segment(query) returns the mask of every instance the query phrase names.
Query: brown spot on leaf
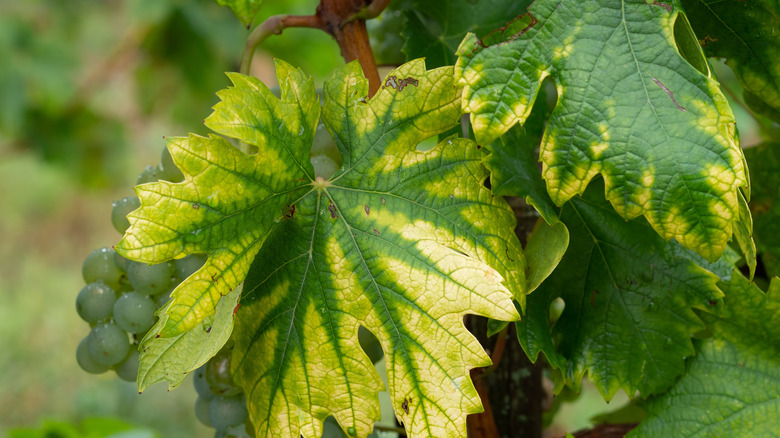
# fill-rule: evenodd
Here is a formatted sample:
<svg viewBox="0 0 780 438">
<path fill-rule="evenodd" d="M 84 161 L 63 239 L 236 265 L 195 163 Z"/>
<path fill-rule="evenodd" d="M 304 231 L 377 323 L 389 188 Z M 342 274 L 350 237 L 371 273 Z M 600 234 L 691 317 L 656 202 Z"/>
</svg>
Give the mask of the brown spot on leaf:
<svg viewBox="0 0 780 438">
<path fill-rule="evenodd" d="M 685 108 L 678 104 L 678 103 L 674 97 L 673 92 L 670 90 L 663 84 L 657 79 L 653 77 L 652 80 L 664 91 L 665 91 L 672 101 L 677 108 L 679 110 L 683 112 L 687 111 Z"/>
<path fill-rule="evenodd" d="M 331 215 L 331 217 L 335 219 L 336 218 L 338 217 L 337 214 L 335 206 L 331 201 L 328 206 L 328 210 L 330 211 Z"/>
<path fill-rule="evenodd" d="M 649 5 L 662 7 L 663 8 L 667 10 L 667 12 L 671 13 L 672 11 L 672 7 L 670 4 L 659 2 L 654 0 L 653 3 L 648 3 Z"/>
<path fill-rule="evenodd" d="M 292 219 L 294 216 L 296 209 L 295 205 L 287 205 L 284 210 L 283 220 L 284 219 Z"/>
<path fill-rule="evenodd" d="M 405 413 L 408 414 L 409 412 L 409 405 L 412 401 L 411 397 L 404 399 L 401 406 Z"/>
<path fill-rule="evenodd" d="M 406 86 L 411 85 L 418 87 L 419 81 L 411 77 L 400 79 L 393 75 L 388 77 L 385 81 L 383 88 L 390 87 L 398 90 L 399 92 L 403 90 Z"/>
<path fill-rule="evenodd" d="M 366 214 L 366 216 L 369 216 L 370 212 L 370 207 L 368 205 L 364 205 L 364 210 Z"/>
<path fill-rule="evenodd" d="M 596 289 L 594 289 L 591 294 L 590 298 L 590 302 L 591 308 L 594 308 L 595 306 L 595 297 L 601 293 Z"/>
<path fill-rule="evenodd" d="M 193 203 L 193 209 L 197 209 L 196 210 L 200 208 L 199 204 L 195 203 L 194 205 Z"/>
</svg>

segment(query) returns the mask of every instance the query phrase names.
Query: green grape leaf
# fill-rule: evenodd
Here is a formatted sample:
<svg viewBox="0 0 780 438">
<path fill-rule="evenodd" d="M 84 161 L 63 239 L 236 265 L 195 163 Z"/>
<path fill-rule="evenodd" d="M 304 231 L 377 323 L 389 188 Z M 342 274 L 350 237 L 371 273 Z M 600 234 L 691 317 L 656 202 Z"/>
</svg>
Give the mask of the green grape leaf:
<svg viewBox="0 0 780 438">
<path fill-rule="evenodd" d="M 484 153 L 470 140 L 450 136 L 426 151 L 416 149 L 421 142 L 460 123 L 460 92 L 448 68 L 425 70 L 424 60 L 415 60 L 391 72 L 376 95 L 367 99 L 368 84 L 356 62 L 336 71 L 324 87 L 323 120 L 343 156 L 343 165 L 330 180 L 316 179 L 273 230 L 256 257 L 246 281 L 234 331 L 233 374 L 245 390 L 249 411 L 258 437 L 320 437 L 324 419 L 332 414 L 349 436 L 367 436 L 380 413 L 377 393 L 385 386 L 358 342 L 358 327 L 363 326 L 379 340 L 385 353 L 389 391 L 393 409 L 411 437 L 424 436 L 449 437 L 466 436 L 466 415 L 483 409 L 467 370 L 491 363 L 481 346 L 463 325 L 463 315 L 473 313 L 507 321 L 519 318 L 511 299 L 523 300 L 526 263 L 514 230 L 516 219 L 506 202 L 483 186 L 488 171 L 481 165 Z M 255 117 L 249 110 L 233 119 L 238 127 Z M 247 93 L 235 106 L 253 108 L 245 103 L 255 98 Z"/>
<path fill-rule="evenodd" d="M 491 188 L 494 194 L 498 196 L 511 196 L 524 197 L 527 203 L 533 206 L 549 225 L 558 222 L 558 213 L 555 205 L 550 198 L 538 167 L 535 150 L 540 144 L 544 128 L 544 124 L 549 112 L 546 107 L 546 99 L 540 96 L 537 100 L 529 117 L 524 125 L 517 125 L 513 127 L 487 147 L 490 153 L 483 163 L 491 172 L 490 176 Z M 544 94 L 542 89 L 539 94 Z"/>
<path fill-rule="evenodd" d="M 507 19 L 525 12 L 531 0 L 415 0 L 413 9 L 405 11 L 405 22 L 401 35 L 405 41 L 402 50 L 409 60 L 425 56 L 428 67 L 435 67 L 454 64 L 456 60 L 455 51 L 467 32 L 484 35 L 506 24 Z"/>
<path fill-rule="evenodd" d="M 262 4 L 262 0 L 214 0 L 221 6 L 226 6 L 231 9 L 238 19 L 248 28 L 250 27 Z"/>
<path fill-rule="evenodd" d="M 636 438 L 670 436 L 680 437 L 777 436 L 780 413 L 780 347 L 777 341 L 780 336 L 780 279 L 774 277 L 766 294 L 735 271 L 728 283 L 721 286 L 726 295 L 724 301 L 728 313 L 722 317 L 701 315 L 712 329 L 712 337 L 696 341 L 696 355 L 688 359 L 685 373 L 669 391 L 642 404 L 648 413 L 648 418 L 627 436 Z"/>
<path fill-rule="evenodd" d="M 745 150 L 745 156 L 749 166 L 751 180 L 753 187 L 750 207 L 754 220 L 754 234 L 757 248 L 765 270 L 768 276 L 780 276 L 780 143 L 768 143 Z"/>
<path fill-rule="evenodd" d="M 723 253 L 738 217 L 737 190 L 747 182 L 741 152 L 736 140 L 734 117 L 716 81 L 690 65 L 676 50 L 673 27 L 679 12 L 673 5 L 633 0 L 562 2 L 554 0 L 537 0 L 529 9 L 529 14 L 519 17 L 502 32 L 483 42 L 470 33 L 459 46 L 456 73 L 463 88 L 463 108 L 469 112 L 478 142 L 488 144 L 528 116 L 544 77 L 551 76 L 557 84 L 559 100 L 550 117 L 540 149 L 544 177 L 551 199 L 559 206 L 583 191 L 596 174 L 605 178 L 607 198 L 623 218 L 632 219 L 644 215 L 655 230 L 666 239 L 674 239 L 713 261 Z"/>
<path fill-rule="evenodd" d="M 780 26 L 780 4 L 775 0 L 727 1 L 701 0 L 681 0 L 682 5 L 705 53 L 707 56 L 724 58 L 751 97 L 762 101 L 776 112 L 780 110 L 780 64 L 776 61 L 780 55 L 780 34 L 777 30 Z"/>
<path fill-rule="evenodd" d="M 277 71 L 282 93 L 281 100 L 272 98 L 272 93 L 259 80 L 236 74 L 229 75 L 235 86 L 217 94 L 223 99 L 206 120 L 206 125 L 218 132 L 234 135 L 246 143 L 263 148 L 263 152 L 253 155 L 244 154 L 221 136 L 194 136 L 168 139 L 168 148 L 175 163 L 185 175 L 184 182 L 172 183 L 164 181 L 136 186 L 142 207 L 128 215 L 131 226 L 115 248 L 124 257 L 147 263 L 156 263 L 196 253 L 208 254 L 206 264 L 172 291 L 172 301 L 166 308 L 166 324 L 157 334 L 161 336 L 177 336 L 195 328 L 206 317 L 214 314 L 218 301 L 242 282 L 255 255 L 262 245 L 273 225 L 285 215 L 286 206 L 305 193 L 314 174 L 308 155 L 320 110 L 312 81 L 301 72 L 279 61 Z"/>
<path fill-rule="evenodd" d="M 158 314 L 160 319 L 144 338 L 139 346 L 140 354 L 139 372 L 137 382 L 139 391 L 143 391 L 154 383 L 165 381 L 169 382 L 169 390 L 181 383 L 188 373 L 204 364 L 220 350 L 230 337 L 233 329 L 234 311 L 241 295 L 241 289 L 240 285 L 218 302 L 215 314 L 207 317 L 193 329 L 182 334 L 171 337 L 158 337 L 154 335 L 166 324 L 165 305 Z"/>
<path fill-rule="evenodd" d="M 722 294 L 717 287 L 718 276 L 696 264 L 700 257 L 676 243 L 663 241 L 642 218 L 627 222 L 615 213 L 603 196 L 603 182 L 595 181 L 582 197 L 574 198 L 562 208 L 561 219 L 568 229 L 571 237 L 569 248 L 555 271 L 527 299 L 527 313 L 517 325 L 518 337 L 526 353 L 534 360 L 544 351 L 552 367 L 561 371 L 564 381 L 576 389 L 585 373 L 608 400 L 621 388 L 633 395 L 637 390 L 644 396 L 662 391 L 671 385 L 684 369 L 684 358 L 694 354 L 691 336 L 704 327 L 692 308 L 716 311 L 721 305 Z M 565 306 L 562 313 L 552 326 L 549 311 L 551 303 L 560 296 Z M 710 270 L 722 271 L 720 263 Z"/>
</svg>

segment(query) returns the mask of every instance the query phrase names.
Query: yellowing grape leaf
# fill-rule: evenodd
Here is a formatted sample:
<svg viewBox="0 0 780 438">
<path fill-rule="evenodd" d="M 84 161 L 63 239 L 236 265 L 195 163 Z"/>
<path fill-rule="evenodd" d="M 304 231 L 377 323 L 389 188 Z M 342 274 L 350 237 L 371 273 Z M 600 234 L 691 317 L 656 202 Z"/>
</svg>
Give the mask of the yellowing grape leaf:
<svg viewBox="0 0 780 438">
<path fill-rule="evenodd" d="M 777 436 L 779 430 L 780 406 L 780 335 L 780 279 L 774 277 L 766 294 L 735 271 L 730 281 L 721 286 L 725 293 L 725 306 L 728 313 L 719 318 L 712 315 L 702 314 L 703 319 L 712 327 L 712 337 L 695 341 L 696 355 L 688 359 L 685 373 L 668 392 L 653 398 L 643 405 L 649 416 L 627 436 L 634 438 L 672 436 L 684 438 L 691 437 L 753 436 L 758 437 Z"/>
<path fill-rule="evenodd" d="M 404 65 L 390 73 L 379 92 L 369 100 L 367 84 L 357 63 L 337 71 L 325 85 L 323 119 L 343 156 L 343 167 L 328 181 L 317 179 L 276 226 L 255 259 L 244 286 L 244 296 L 236 316 L 233 372 L 246 391 L 250 415 L 259 437 L 320 437 L 324 418 L 332 414 L 349 436 L 367 436 L 379 415 L 377 392 L 383 389 L 382 382 L 357 340 L 360 325 L 375 334 L 385 351 L 389 391 L 395 413 L 411 437 L 445 437 L 466 436 L 465 415 L 482 411 L 480 400 L 469 377 L 469 369 L 491 363 L 481 346 L 463 325 L 463 314 L 473 313 L 507 321 L 518 318 L 508 286 L 519 301 L 523 297 L 525 263 L 520 244 L 514 236 L 515 217 L 506 203 L 483 186 L 488 173 L 480 164 L 485 155 L 472 141 L 451 137 L 426 151 L 416 150 L 419 143 L 458 124 L 460 115 L 459 92 L 449 68 L 426 71 L 422 59 Z M 232 90 L 236 107 L 254 98 L 248 90 Z M 244 113 L 229 120 L 251 120 L 251 113 Z"/>
<path fill-rule="evenodd" d="M 186 178 L 180 183 L 161 182 L 137 187 L 142 207 L 130 215 L 131 227 L 116 248 L 125 256 L 152 263 L 193 253 L 207 253 L 207 263 L 174 291 L 158 330 L 165 340 L 199 328 L 224 301 L 219 300 L 246 279 L 235 319 L 233 360 L 234 374 L 245 390 L 251 417 L 258 436 L 321 436 L 323 419 L 332 414 L 349 435 L 367 436 L 379 414 L 377 395 L 383 384 L 358 342 L 358 326 L 364 326 L 381 341 L 388 366 L 389 390 L 395 411 L 411 436 L 465 436 L 465 415 L 481 411 L 481 404 L 467 371 L 491 363 L 481 346 L 462 324 L 463 315 L 469 312 L 507 321 L 519 318 L 511 299 L 524 302 L 526 261 L 514 232 L 515 217 L 508 205 L 485 188 L 484 152 L 470 140 L 449 137 L 430 150 L 417 150 L 418 144 L 460 123 L 460 92 L 449 69 L 426 70 L 422 59 L 405 64 L 389 74 L 378 94 L 369 100 L 367 82 L 355 62 L 338 71 L 326 85 L 323 119 L 343 155 L 343 167 L 329 180 L 315 178 L 308 154 L 320 111 L 312 81 L 282 61 L 276 63 L 282 98 L 277 99 L 258 79 L 232 74 L 233 87 L 218 93 L 221 99 L 205 123 L 214 131 L 259 148 L 256 155 L 246 155 L 220 136 L 170 139 L 170 152 Z"/>
<path fill-rule="evenodd" d="M 185 175 L 184 182 L 172 183 L 164 181 L 137 186 L 136 191 L 141 201 L 141 207 L 127 216 L 131 226 L 115 248 L 123 256 L 142 262 L 156 263 L 194 253 L 203 253 L 209 256 L 204 266 L 178 286 L 172 293 L 172 302 L 167 305 L 167 323 L 157 334 L 164 337 L 177 336 L 196 327 L 207 316 L 214 314 L 218 300 L 243 282 L 252 261 L 274 224 L 285 215 L 286 207 L 307 191 L 314 173 L 308 155 L 320 110 L 313 87 L 301 71 L 279 62 L 278 72 L 282 86 L 282 100 L 272 98 L 272 93 L 256 79 L 236 74 L 230 75 L 237 89 L 252 91 L 238 101 L 233 101 L 235 94 L 226 89 L 218 94 L 224 99 L 206 121 L 206 125 L 219 132 L 237 132 L 243 141 L 263 148 L 259 154 L 248 156 L 220 136 L 175 138 L 168 139 L 168 147 L 175 163 Z"/>
<path fill-rule="evenodd" d="M 459 48 L 456 75 L 464 86 L 463 107 L 470 115 L 478 141 L 487 145 L 515 124 L 526 121 L 543 79 L 550 75 L 557 84 L 559 99 L 546 128 L 540 152 L 547 189 L 557 206 L 584 191 L 589 182 L 600 173 L 606 181 L 606 196 L 620 215 L 628 220 L 643 215 L 664 239 L 673 238 L 712 261 L 720 256 L 731 236 L 735 222 L 739 220 L 737 189 L 747 183 L 741 152 L 736 140 L 734 118 L 715 80 L 690 65 L 676 50 L 674 25 L 679 13 L 674 2 L 653 2 L 642 0 L 576 1 L 536 0 L 526 14 L 510 24 L 504 32 L 491 35 L 489 41 L 481 42 L 473 34 L 466 37 Z M 700 51 L 686 50 L 686 56 L 703 56 Z M 693 33 L 677 32 L 682 36 Z"/>
<path fill-rule="evenodd" d="M 165 306 L 158 311 L 160 318 L 155 326 L 144 338 L 139 347 L 141 353 L 137 383 L 139 391 L 143 391 L 154 383 L 168 381 L 170 390 L 182 382 L 189 372 L 201 366 L 217 353 L 227 341 L 232 333 L 234 318 L 234 310 L 241 295 L 240 285 L 218 302 L 215 314 L 205 318 L 194 329 L 172 337 L 159 337 L 155 335 L 166 324 Z"/>
</svg>

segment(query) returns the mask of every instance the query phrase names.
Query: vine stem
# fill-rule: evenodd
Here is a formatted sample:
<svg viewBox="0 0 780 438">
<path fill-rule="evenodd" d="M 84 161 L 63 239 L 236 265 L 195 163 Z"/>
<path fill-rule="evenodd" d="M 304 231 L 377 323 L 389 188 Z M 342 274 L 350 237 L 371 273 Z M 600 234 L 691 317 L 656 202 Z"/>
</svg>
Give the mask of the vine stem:
<svg viewBox="0 0 780 438">
<path fill-rule="evenodd" d="M 257 46 L 270 36 L 276 34 L 281 34 L 283 30 L 289 27 L 295 27 L 314 28 L 326 31 L 325 24 L 318 15 L 301 16 L 295 15 L 276 15 L 270 17 L 255 28 L 247 39 L 240 66 L 239 72 L 243 74 L 249 74 L 252 59 Z"/>
<path fill-rule="evenodd" d="M 249 74 L 253 55 L 257 46 L 270 36 L 276 34 L 281 34 L 283 30 L 289 27 L 298 27 L 313 28 L 323 30 L 334 38 L 340 47 L 342 56 L 346 62 L 358 60 L 369 83 L 369 96 L 373 96 L 380 86 L 380 81 L 377 68 L 369 41 L 365 20 L 376 17 L 384 10 L 391 0 L 375 0 L 367 4 L 362 0 L 321 0 L 315 14 L 306 16 L 290 15 L 278 15 L 270 17 L 255 28 L 247 39 L 239 71 L 243 74 Z"/>
<path fill-rule="evenodd" d="M 347 63 L 358 59 L 365 75 L 369 81 L 369 97 L 374 95 L 379 88 L 380 82 L 377 68 L 369 41 L 364 19 L 359 18 L 355 19 L 350 18 L 370 8 L 374 1 L 367 5 L 364 0 L 321 0 L 316 13 L 326 25 L 326 31 L 336 40 L 340 47 L 342 56 Z M 386 5 L 386 0 L 378 0 L 379 13 Z"/>
</svg>

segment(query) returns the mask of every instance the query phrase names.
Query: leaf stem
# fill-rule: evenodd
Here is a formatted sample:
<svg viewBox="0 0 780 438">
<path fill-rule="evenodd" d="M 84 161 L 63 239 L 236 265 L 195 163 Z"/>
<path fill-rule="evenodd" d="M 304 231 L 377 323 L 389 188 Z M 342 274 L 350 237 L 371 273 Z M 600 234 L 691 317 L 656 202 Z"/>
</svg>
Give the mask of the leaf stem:
<svg viewBox="0 0 780 438">
<path fill-rule="evenodd" d="M 488 373 L 495 371 L 499 364 L 503 354 L 505 348 L 508 329 L 508 325 L 499 332 L 493 352 L 491 359 L 493 363 L 485 372 Z"/>
<path fill-rule="evenodd" d="M 314 28 L 327 31 L 324 23 L 319 15 L 309 15 L 305 16 L 291 15 L 276 15 L 270 17 L 255 28 L 247 39 L 240 66 L 239 72 L 243 74 L 249 74 L 252 58 L 256 47 L 271 35 L 277 34 L 281 34 L 283 30 L 289 27 L 295 27 Z"/>
</svg>

